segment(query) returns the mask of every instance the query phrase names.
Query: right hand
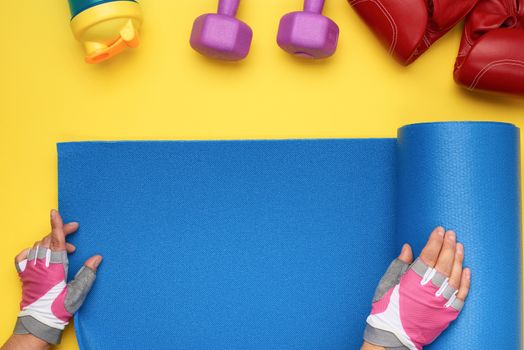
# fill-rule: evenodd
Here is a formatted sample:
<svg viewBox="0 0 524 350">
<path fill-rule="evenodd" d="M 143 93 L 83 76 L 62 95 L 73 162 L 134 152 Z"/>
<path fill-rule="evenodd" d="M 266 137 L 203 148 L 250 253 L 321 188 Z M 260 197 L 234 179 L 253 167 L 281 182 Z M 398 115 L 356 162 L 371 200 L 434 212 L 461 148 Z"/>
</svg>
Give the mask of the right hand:
<svg viewBox="0 0 524 350">
<path fill-rule="evenodd" d="M 413 254 L 410 246 L 405 244 L 399 257 L 392 263 L 380 282 L 374 296 L 371 314 L 367 319 L 367 326 L 365 334 L 365 341 L 371 344 L 387 348 L 417 350 L 421 350 L 423 346 L 430 344 L 458 317 L 469 291 L 471 274 L 469 269 L 463 269 L 464 249 L 462 244 L 456 242 L 456 234 L 452 231 L 445 232 L 442 227 L 437 227 L 432 233 L 419 258 L 413 264 Z"/>
</svg>

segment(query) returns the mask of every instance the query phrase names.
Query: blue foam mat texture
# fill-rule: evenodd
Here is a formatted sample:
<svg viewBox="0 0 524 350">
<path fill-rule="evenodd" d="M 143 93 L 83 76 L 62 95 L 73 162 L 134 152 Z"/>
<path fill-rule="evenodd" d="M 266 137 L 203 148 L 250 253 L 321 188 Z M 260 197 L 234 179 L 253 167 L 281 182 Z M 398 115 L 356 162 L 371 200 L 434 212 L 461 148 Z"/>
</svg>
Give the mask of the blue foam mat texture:
<svg viewBox="0 0 524 350">
<path fill-rule="evenodd" d="M 327 350 L 359 348 L 374 289 L 391 260 L 395 258 L 402 244 L 409 241 L 418 255 L 432 229 L 438 225 L 454 229 L 466 248 L 466 263 L 473 271 L 472 292 L 459 319 L 429 349 L 521 349 L 521 274 L 519 130 L 505 123 L 469 122 L 415 124 L 401 128 L 397 139 L 371 139 L 232 141 L 84 142 L 59 144 L 59 207 L 66 221 L 80 221 L 80 229 L 70 240 L 79 247 L 71 257 L 71 276 L 93 253 L 105 256 L 95 286 L 75 318 L 76 333 L 81 350 L 124 349 L 276 349 Z"/>
</svg>

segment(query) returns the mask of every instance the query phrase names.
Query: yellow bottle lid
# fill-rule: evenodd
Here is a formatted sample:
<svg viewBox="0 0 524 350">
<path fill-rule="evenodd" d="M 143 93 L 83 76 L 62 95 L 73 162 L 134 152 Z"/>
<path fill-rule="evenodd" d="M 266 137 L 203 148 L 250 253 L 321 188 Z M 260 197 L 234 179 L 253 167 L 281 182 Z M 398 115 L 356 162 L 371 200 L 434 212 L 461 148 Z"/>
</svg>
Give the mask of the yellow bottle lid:
<svg viewBox="0 0 524 350">
<path fill-rule="evenodd" d="M 86 51 L 86 63 L 99 63 L 108 59 L 118 54 L 129 47 L 134 48 L 139 45 L 138 35 L 143 19 L 142 11 L 138 3 L 131 1 L 115 1 L 101 4 L 90 8 L 76 15 L 71 21 L 71 27 L 75 37 L 78 41 L 82 42 Z"/>
</svg>

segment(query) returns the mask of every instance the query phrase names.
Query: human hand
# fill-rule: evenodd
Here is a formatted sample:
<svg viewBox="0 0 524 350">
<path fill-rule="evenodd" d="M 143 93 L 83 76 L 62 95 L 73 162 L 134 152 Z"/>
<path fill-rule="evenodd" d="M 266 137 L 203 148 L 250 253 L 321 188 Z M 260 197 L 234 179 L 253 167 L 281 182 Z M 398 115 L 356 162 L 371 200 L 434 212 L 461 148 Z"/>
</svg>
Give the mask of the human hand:
<svg viewBox="0 0 524 350">
<path fill-rule="evenodd" d="M 77 223 L 64 224 L 60 215 L 56 210 L 51 210 L 51 223 L 52 231 L 40 241 L 36 242 L 32 249 L 27 249 L 21 252 L 15 259 L 15 264 L 22 283 L 22 298 L 18 320 L 14 331 L 15 335 L 31 335 L 49 344 L 56 344 L 60 342 L 62 332 L 72 316 L 82 305 L 96 278 L 96 271 L 103 258 L 98 255 L 89 258 L 78 272 L 73 280 L 66 284 L 68 269 L 68 259 L 67 254 L 75 251 L 76 247 L 66 241 L 66 236 L 77 231 L 78 227 Z M 17 339 L 24 339 L 22 336 Z"/>
<path fill-rule="evenodd" d="M 405 244 L 399 257 L 393 261 L 377 287 L 373 301 L 371 314 L 367 319 L 367 326 L 364 337 L 365 341 L 364 349 L 375 349 L 377 345 L 388 349 L 403 350 L 420 350 L 426 345 L 431 343 L 458 317 L 469 291 L 471 275 L 469 268 L 463 269 L 464 249 L 462 244 L 456 242 L 456 234 L 452 231 L 445 232 L 442 227 L 437 227 L 432 233 L 419 258 L 413 263 L 413 254 L 410 246 Z"/>
</svg>

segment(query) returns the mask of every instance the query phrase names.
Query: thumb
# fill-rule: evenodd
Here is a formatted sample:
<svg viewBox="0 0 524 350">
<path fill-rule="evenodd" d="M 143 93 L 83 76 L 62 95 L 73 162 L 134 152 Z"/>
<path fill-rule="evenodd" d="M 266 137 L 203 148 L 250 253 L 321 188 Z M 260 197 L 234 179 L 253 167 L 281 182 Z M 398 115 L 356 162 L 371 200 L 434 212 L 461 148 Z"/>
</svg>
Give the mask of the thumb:
<svg viewBox="0 0 524 350">
<path fill-rule="evenodd" d="M 413 254 L 412 249 L 409 244 L 404 244 L 402 248 L 401 252 L 398 258 L 398 259 L 407 264 L 411 264 L 413 261 Z"/>
<path fill-rule="evenodd" d="M 84 265 L 92 270 L 96 273 L 99 266 L 103 259 L 103 257 L 99 255 L 97 255 L 89 258 L 84 264 Z"/>
<path fill-rule="evenodd" d="M 68 284 L 67 294 L 64 305 L 66 309 L 72 316 L 83 304 L 95 281 L 96 277 L 96 271 L 102 260 L 102 256 L 98 255 L 90 258 L 86 261 L 83 267 L 79 270 L 74 279 L 70 282 Z"/>
<path fill-rule="evenodd" d="M 413 255 L 412 250 L 409 244 L 404 244 L 402 248 L 401 252 L 398 258 L 393 261 L 390 265 L 388 269 L 381 279 L 378 286 L 375 291 L 373 302 L 376 302 L 382 299 L 387 292 L 392 288 L 399 283 L 400 280 L 409 267 L 413 260 Z"/>
</svg>

